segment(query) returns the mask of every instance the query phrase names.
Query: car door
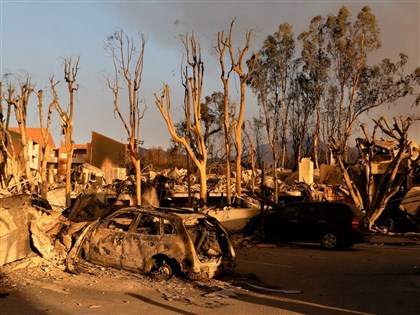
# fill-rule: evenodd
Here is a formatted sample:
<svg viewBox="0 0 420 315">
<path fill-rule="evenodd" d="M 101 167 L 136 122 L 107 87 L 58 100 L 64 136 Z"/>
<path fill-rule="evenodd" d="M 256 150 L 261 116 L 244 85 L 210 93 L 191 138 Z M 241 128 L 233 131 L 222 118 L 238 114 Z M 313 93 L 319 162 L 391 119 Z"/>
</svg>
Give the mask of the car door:
<svg viewBox="0 0 420 315">
<path fill-rule="evenodd" d="M 299 206 L 295 204 L 291 204 L 276 210 L 269 216 L 265 219 L 266 233 L 268 237 L 277 240 L 292 240 L 296 239 L 297 235 L 298 220 Z"/>
<path fill-rule="evenodd" d="M 298 239 L 302 241 L 316 241 L 319 239 L 319 235 L 324 228 L 326 223 L 325 216 L 323 209 L 318 205 L 308 203 L 303 208 L 302 206 L 299 212 L 298 227 Z"/>
<path fill-rule="evenodd" d="M 123 240 L 121 264 L 123 268 L 129 270 L 142 271 L 147 261 L 156 254 L 160 242 L 161 228 L 161 218 L 153 214 L 146 213 L 142 213 L 132 230 L 127 235 Z"/>
<path fill-rule="evenodd" d="M 121 268 L 121 261 L 123 254 L 123 242 L 133 222 L 137 217 L 136 213 L 130 212 L 121 212 L 116 214 L 103 222 L 91 235 L 89 255 L 91 262 L 113 267 Z"/>
</svg>

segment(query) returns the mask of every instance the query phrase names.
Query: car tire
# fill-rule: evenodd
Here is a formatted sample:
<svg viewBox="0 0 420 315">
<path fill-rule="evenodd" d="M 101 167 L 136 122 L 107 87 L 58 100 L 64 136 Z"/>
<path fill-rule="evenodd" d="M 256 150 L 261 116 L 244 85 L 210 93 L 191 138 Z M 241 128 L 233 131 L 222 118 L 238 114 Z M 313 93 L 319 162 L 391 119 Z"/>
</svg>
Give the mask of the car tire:
<svg viewBox="0 0 420 315">
<path fill-rule="evenodd" d="M 242 231 L 244 237 L 255 236 L 255 235 L 258 231 L 260 219 L 260 216 L 258 215 L 254 217 L 253 217 L 247 222 Z"/>
<path fill-rule="evenodd" d="M 155 277 L 168 280 L 169 279 L 175 274 L 174 269 L 165 259 L 155 259 L 153 263 L 153 266 L 151 272 L 153 275 Z"/>
<path fill-rule="evenodd" d="M 339 248 L 341 244 L 339 235 L 335 232 L 331 231 L 329 231 L 322 234 L 321 240 L 320 242 L 322 247 L 329 250 L 335 250 Z"/>
</svg>

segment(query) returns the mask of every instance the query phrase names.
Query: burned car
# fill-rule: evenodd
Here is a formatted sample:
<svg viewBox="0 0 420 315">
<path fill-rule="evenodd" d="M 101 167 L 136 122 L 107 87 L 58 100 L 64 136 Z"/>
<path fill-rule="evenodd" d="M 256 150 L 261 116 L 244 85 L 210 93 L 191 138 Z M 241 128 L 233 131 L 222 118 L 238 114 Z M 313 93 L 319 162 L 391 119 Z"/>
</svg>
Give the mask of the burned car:
<svg viewBox="0 0 420 315">
<path fill-rule="evenodd" d="M 227 269 L 233 268 L 235 264 L 235 253 L 227 232 L 216 219 L 205 214 L 182 209 L 148 207 L 130 207 L 119 209 L 104 219 L 98 220 L 91 224 L 79 238 L 68 258 L 68 267 L 72 265 L 71 259 L 76 257 L 83 258 L 92 263 L 132 271 L 146 273 L 155 271 L 168 277 L 177 274 L 184 275 L 193 280 L 211 278 Z"/>
</svg>

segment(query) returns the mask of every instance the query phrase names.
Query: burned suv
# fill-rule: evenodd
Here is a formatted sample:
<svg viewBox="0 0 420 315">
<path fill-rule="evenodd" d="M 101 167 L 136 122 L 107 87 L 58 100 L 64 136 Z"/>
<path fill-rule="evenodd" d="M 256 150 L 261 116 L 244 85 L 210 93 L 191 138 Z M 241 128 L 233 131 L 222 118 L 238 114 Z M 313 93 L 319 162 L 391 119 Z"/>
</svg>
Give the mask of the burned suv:
<svg viewBox="0 0 420 315">
<path fill-rule="evenodd" d="M 205 214 L 190 211 L 167 208 L 141 207 L 129 207 L 118 210 L 104 219 L 95 221 L 80 237 L 68 259 L 68 266 L 74 266 L 75 259 L 81 257 L 92 263 L 122 269 L 146 273 L 156 271 L 168 277 L 175 273 L 183 274 L 192 279 L 212 278 L 227 268 L 233 268 L 235 263 L 235 253 L 226 231 L 216 219 Z"/>
<path fill-rule="evenodd" d="M 327 249 L 350 248 L 353 244 L 363 242 L 367 236 L 367 221 L 363 212 L 354 206 L 348 204 L 336 202 L 301 202 L 297 203 L 292 203 L 280 208 L 275 208 L 266 213 L 264 217 L 264 228 L 265 240 L 271 242 L 282 242 L 286 241 L 307 242 L 319 242 L 321 246 Z M 256 216 L 248 222 L 243 231 L 245 236 L 249 236 L 259 230 L 260 222 L 260 216 Z"/>
</svg>

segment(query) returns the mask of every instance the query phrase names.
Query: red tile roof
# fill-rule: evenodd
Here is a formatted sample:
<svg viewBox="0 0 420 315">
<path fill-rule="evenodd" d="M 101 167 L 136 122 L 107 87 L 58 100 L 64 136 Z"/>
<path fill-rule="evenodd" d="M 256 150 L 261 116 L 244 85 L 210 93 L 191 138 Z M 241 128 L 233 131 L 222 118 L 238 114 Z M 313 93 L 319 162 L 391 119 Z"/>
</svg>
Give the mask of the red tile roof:
<svg viewBox="0 0 420 315">
<path fill-rule="evenodd" d="M 26 131 L 26 137 L 42 145 L 44 142 L 41 130 L 41 128 L 28 128 L 27 126 Z M 48 142 L 51 148 L 55 148 L 55 144 L 50 132 L 48 139 Z M 20 129 L 17 127 L 11 127 L 8 129 L 17 133 L 20 133 Z"/>
</svg>

